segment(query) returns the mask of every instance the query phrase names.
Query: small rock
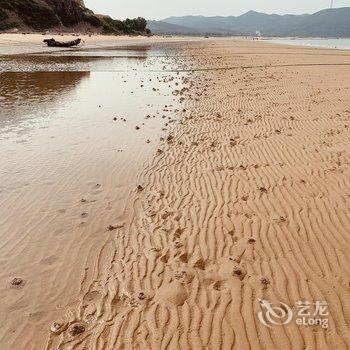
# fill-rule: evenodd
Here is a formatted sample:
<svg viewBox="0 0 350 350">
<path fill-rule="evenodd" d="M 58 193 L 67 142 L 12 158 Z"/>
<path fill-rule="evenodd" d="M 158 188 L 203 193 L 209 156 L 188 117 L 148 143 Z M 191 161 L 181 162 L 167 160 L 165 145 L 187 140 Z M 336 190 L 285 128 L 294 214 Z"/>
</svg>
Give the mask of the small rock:
<svg viewBox="0 0 350 350">
<path fill-rule="evenodd" d="M 270 283 L 269 279 L 265 277 L 262 277 L 260 280 L 261 284 L 262 284 L 264 289 L 266 289 Z"/>
<path fill-rule="evenodd" d="M 246 274 L 246 272 L 238 266 L 235 266 L 233 270 L 233 274 L 239 278 L 241 280 L 243 280 Z"/>
<path fill-rule="evenodd" d="M 138 295 L 138 299 L 141 300 L 145 300 L 146 299 L 146 295 L 142 292 L 141 291 Z"/>
<path fill-rule="evenodd" d="M 174 243 L 174 247 L 177 249 L 181 248 L 183 245 L 180 241 L 175 241 Z"/>
<path fill-rule="evenodd" d="M 24 284 L 24 280 L 21 278 L 15 278 L 11 281 L 11 285 L 14 286 L 20 286 Z"/>
<path fill-rule="evenodd" d="M 55 335 L 62 333 L 66 328 L 67 330 L 67 324 L 57 322 L 53 322 L 50 328 L 50 331 L 55 334 L 57 334 Z"/>
<path fill-rule="evenodd" d="M 261 187 L 260 186 L 259 191 L 263 193 L 267 193 L 267 189 L 265 187 Z"/>
<path fill-rule="evenodd" d="M 261 284 L 268 285 L 270 284 L 270 282 L 268 278 L 264 277 L 260 278 L 260 280 Z"/>
<path fill-rule="evenodd" d="M 76 336 L 84 332 L 85 332 L 85 326 L 80 324 L 74 324 L 70 329 L 69 331 L 72 336 Z"/>
<path fill-rule="evenodd" d="M 174 139 L 174 136 L 170 135 L 167 137 L 167 143 L 172 143 Z"/>
</svg>

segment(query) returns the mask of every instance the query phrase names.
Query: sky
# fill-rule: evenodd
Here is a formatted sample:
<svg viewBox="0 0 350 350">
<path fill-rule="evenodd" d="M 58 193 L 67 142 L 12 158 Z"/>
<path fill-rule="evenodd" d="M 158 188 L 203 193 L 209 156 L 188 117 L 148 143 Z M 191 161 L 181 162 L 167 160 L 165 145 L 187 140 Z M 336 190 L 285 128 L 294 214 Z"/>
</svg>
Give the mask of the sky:
<svg viewBox="0 0 350 350">
<path fill-rule="evenodd" d="M 85 5 L 96 13 L 107 14 L 114 18 L 119 19 L 132 18 L 141 16 L 147 19 L 163 19 L 170 16 L 197 15 L 211 16 L 220 15 L 227 16 L 232 15 L 236 16 L 251 10 L 268 13 L 286 14 L 287 13 L 294 14 L 313 13 L 325 8 L 329 8 L 331 0 L 214 0 L 148 0 L 85 0 Z M 350 0 L 334 0 L 334 7 L 350 7 Z"/>
</svg>

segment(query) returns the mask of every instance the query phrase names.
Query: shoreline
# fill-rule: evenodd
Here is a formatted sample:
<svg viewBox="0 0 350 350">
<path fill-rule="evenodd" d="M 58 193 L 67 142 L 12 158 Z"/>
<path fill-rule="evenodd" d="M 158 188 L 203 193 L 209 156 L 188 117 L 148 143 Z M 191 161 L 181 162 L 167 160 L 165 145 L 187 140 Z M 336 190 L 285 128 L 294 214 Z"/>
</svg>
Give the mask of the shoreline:
<svg viewBox="0 0 350 350">
<path fill-rule="evenodd" d="M 95 35 L 91 36 L 87 35 L 78 35 L 84 42 L 82 49 L 87 48 L 92 48 L 104 49 L 126 45 L 143 45 L 159 43 L 166 43 L 194 41 L 202 41 L 206 38 L 200 37 L 173 37 L 153 36 L 149 37 L 143 36 L 121 36 L 99 35 Z M 70 51 L 79 50 L 80 47 L 70 48 L 62 50 L 62 48 L 47 48 L 47 46 L 43 44 L 43 38 L 51 37 L 56 35 L 28 34 L 24 35 L 20 34 L 0 34 L 0 55 L 26 54 L 45 53 L 64 51 L 68 52 Z M 68 41 L 77 36 L 77 35 L 64 34 L 58 37 L 63 41 Z M 10 43 L 12 47 L 8 48 Z"/>
<path fill-rule="evenodd" d="M 214 37 L 206 38 L 202 36 L 176 36 L 178 35 L 168 36 L 154 35 L 149 37 L 145 36 L 132 36 L 122 35 L 118 36 L 112 35 L 95 34 L 91 35 L 86 34 L 64 33 L 55 35 L 51 33 L 46 35 L 38 33 L 32 33 L 24 35 L 17 33 L 0 33 L 0 55 L 30 54 L 71 51 L 84 51 L 84 49 L 104 49 L 116 47 L 161 43 L 192 42 L 204 42 L 212 40 L 221 41 L 229 40 L 232 41 L 253 41 L 254 38 L 238 37 Z M 332 47 L 320 45 L 306 44 L 298 43 L 298 41 L 307 40 L 346 40 L 350 40 L 346 38 L 292 38 L 290 37 L 282 38 L 261 37 L 257 41 L 262 42 L 266 42 L 277 45 L 281 45 L 287 47 L 296 47 L 301 49 L 310 48 L 342 51 L 346 52 L 350 50 L 350 43 L 348 47 Z M 75 37 L 80 37 L 83 41 L 83 46 L 75 47 L 69 49 L 55 48 L 46 48 L 42 42 L 42 38 L 51 36 L 57 36 L 64 41 L 68 41 Z M 11 50 L 7 49 L 10 42 L 12 46 Z M 277 42 L 280 40 L 286 42 Z"/>
<path fill-rule="evenodd" d="M 275 38 L 271 39 L 266 39 L 267 42 L 273 43 L 279 45 L 283 45 L 299 47 L 307 47 L 323 49 L 327 49 L 345 51 L 349 51 L 350 49 L 350 38 Z M 313 42 L 322 41 L 328 41 L 335 40 L 333 41 L 338 41 L 346 40 L 348 46 L 344 47 L 333 47 L 325 45 L 323 45 L 315 43 L 306 43 L 309 42 L 315 41 Z M 305 43 L 301 43 L 303 40 Z"/>
</svg>

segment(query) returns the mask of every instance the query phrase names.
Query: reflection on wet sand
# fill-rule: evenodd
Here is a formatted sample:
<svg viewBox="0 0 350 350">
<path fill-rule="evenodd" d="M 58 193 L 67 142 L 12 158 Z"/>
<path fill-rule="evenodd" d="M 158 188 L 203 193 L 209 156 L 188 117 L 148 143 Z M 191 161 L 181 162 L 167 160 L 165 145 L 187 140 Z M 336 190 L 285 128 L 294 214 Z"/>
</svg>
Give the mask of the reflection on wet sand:
<svg viewBox="0 0 350 350">
<path fill-rule="evenodd" d="M 52 115 L 54 110 L 75 100 L 73 93 L 81 83 L 89 79 L 92 71 L 119 71 L 128 70 L 133 71 L 147 66 L 147 60 L 151 46 L 136 46 L 132 48 L 125 47 L 111 48 L 95 47 L 82 50 L 53 51 L 48 54 L 36 54 L 0 56 L 0 133 L 5 131 L 4 127 L 12 126 L 20 121 L 41 119 Z M 112 83 L 108 79 L 108 84 Z"/>
<path fill-rule="evenodd" d="M 110 69 L 119 70 L 127 68 L 129 61 L 136 60 L 145 61 L 149 56 L 150 46 L 138 46 L 131 48 L 122 47 L 114 48 L 97 47 L 75 50 L 55 51 L 51 51 L 47 53 L 39 53 L 23 55 L 18 55 L 0 56 L 0 72 L 19 72 L 42 71 L 85 71 Z M 159 51 L 154 51 L 153 56 L 157 57 Z"/>
<path fill-rule="evenodd" d="M 0 294 L 2 298 L 0 321 L 6 320 L 0 327 L 0 348 L 43 349 L 51 322 L 78 304 L 81 294 L 94 277 L 94 270 L 97 257 L 103 259 L 113 239 L 113 233 L 107 227 L 123 225 L 128 217 L 127 200 L 137 187 L 137 177 L 145 162 L 156 153 L 159 139 L 170 121 L 170 114 L 180 108 L 172 92 L 181 85 L 181 76 L 174 74 L 166 79 L 163 73 L 151 72 L 153 68 L 162 69 L 164 61 L 156 57 L 149 58 L 146 48 L 143 53 L 127 50 L 131 53 L 129 58 L 118 57 L 119 52 L 110 51 L 110 57 L 99 51 L 102 57 L 86 57 L 54 55 L 11 56 L 0 62 L 0 68 L 10 67 L 7 72 L 0 73 L 0 229 Z M 24 281 L 18 288 L 13 288 L 10 283 L 15 279 Z M 168 64 L 174 64 L 172 60 L 168 60 Z"/>
<path fill-rule="evenodd" d="M 69 50 L 64 50 L 54 51 L 44 54 L 50 56 L 54 55 L 75 56 L 73 55 L 89 56 L 90 53 L 98 53 L 98 56 L 103 56 L 108 55 L 114 57 L 129 57 L 127 58 L 136 57 L 142 57 L 147 58 L 150 54 L 155 55 L 161 51 L 156 51 L 155 48 L 150 45 L 134 45 L 130 46 L 114 46 L 104 47 L 106 46 L 98 47 L 98 46 L 83 48 L 73 48 Z M 40 53 L 36 54 L 40 56 Z"/>
<path fill-rule="evenodd" d="M 0 91 L 0 102 L 1 106 L 0 119 L 0 125 L 14 122 L 27 116 L 31 115 L 35 112 L 35 116 L 38 116 L 38 113 L 42 113 L 44 109 L 53 107 L 67 100 L 72 91 L 84 79 L 89 78 L 91 72 L 33 72 L 29 73 L 23 72 L 7 72 L 0 75 L 1 80 Z"/>
</svg>

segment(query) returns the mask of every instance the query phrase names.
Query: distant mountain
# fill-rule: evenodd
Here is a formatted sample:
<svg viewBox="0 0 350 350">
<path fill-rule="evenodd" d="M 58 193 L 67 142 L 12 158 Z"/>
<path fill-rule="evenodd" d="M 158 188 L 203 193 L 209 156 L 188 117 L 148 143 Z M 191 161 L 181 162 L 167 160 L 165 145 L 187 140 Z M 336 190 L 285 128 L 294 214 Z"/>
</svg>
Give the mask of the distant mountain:
<svg viewBox="0 0 350 350">
<path fill-rule="evenodd" d="M 219 35 L 256 35 L 257 30 L 264 36 L 292 36 L 315 37 L 350 37 L 350 7 L 343 7 L 345 8 L 329 9 L 323 10 L 311 15 L 307 14 L 301 15 L 272 15 L 250 11 L 238 17 L 231 16 L 227 17 L 218 16 L 214 17 L 195 16 L 175 17 L 170 17 L 163 20 L 160 29 L 164 28 L 164 23 L 166 23 L 186 28 L 192 31 L 188 34 L 193 34 L 197 33 Z M 153 22 L 154 29 L 154 33 L 158 33 L 158 30 Z"/>
<path fill-rule="evenodd" d="M 131 33 L 146 33 L 146 28 L 147 22 L 143 18 L 139 18 L 131 20 L 129 19 L 124 21 L 114 20 L 108 16 L 97 15 L 87 8 L 86 8 L 83 0 L 0 0 L 0 30 L 19 29 L 31 31 L 39 31 L 53 28 L 63 30 L 75 27 L 86 30 L 112 33 L 116 34 Z"/>
<path fill-rule="evenodd" d="M 151 31 L 153 33 L 169 35 L 169 34 L 180 35 L 189 35 L 200 34 L 200 32 L 195 29 L 179 25 L 168 23 L 161 21 L 148 21 L 148 25 L 147 26 Z"/>
</svg>

